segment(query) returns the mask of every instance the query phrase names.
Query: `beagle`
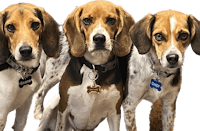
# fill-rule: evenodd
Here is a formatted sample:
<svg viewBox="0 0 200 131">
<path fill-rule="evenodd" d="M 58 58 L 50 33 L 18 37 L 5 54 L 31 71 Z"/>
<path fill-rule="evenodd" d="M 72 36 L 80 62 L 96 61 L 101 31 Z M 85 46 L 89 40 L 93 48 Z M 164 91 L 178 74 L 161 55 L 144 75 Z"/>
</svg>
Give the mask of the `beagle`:
<svg viewBox="0 0 200 131">
<path fill-rule="evenodd" d="M 128 65 L 128 78 L 126 95 L 127 95 L 123 103 L 124 112 L 126 127 L 128 131 L 136 131 L 135 116 L 135 109 L 142 99 L 148 100 L 153 103 L 152 109 L 150 117 L 150 130 L 153 131 L 172 131 L 174 123 L 176 102 L 177 96 L 180 90 L 181 80 L 181 71 L 183 63 L 184 57 L 184 53 L 191 41 L 191 46 L 195 53 L 200 54 L 200 26 L 195 18 L 191 15 L 187 15 L 180 12 L 175 11 L 171 10 L 166 10 L 158 13 L 154 15 L 150 14 L 146 15 L 143 19 L 136 23 L 130 30 L 131 38 L 135 46 L 132 49 L 129 60 Z"/>
<path fill-rule="evenodd" d="M 10 6 L 0 13 L 0 77 L 0 126 L 0 130 L 2 131 L 6 124 L 7 115 L 12 111 L 16 109 L 16 114 L 15 123 L 13 127 L 14 130 L 21 131 L 23 130 L 26 123 L 27 117 L 34 93 L 37 91 L 41 83 L 41 74 L 39 69 L 41 54 L 44 51 L 48 57 L 57 57 L 59 54 L 59 34 L 58 25 L 54 19 L 42 8 L 31 4 L 21 3 Z"/>
<path fill-rule="evenodd" d="M 121 112 L 120 110 L 123 94 L 123 89 L 118 63 L 117 56 L 124 56 L 129 54 L 132 43 L 131 39 L 128 33 L 130 28 L 134 23 L 133 19 L 122 7 L 114 5 L 109 1 L 93 1 L 76 8 L 67 18 L 64 23 L 63 30 L 67 37 L 69 44 L 71 59 L 61 79 L 59 86 L 60 101 L 58 107 L 58 114 L 56 128 L 57 131 L 63 131 L 66 129 L 72 129 L 76 131 L 83 130 L 93 130 L 97 127 L 99 123 L 107 117 L 108 123 L 111 131 L 119 131 L 120 116 Z"/>
</svg>

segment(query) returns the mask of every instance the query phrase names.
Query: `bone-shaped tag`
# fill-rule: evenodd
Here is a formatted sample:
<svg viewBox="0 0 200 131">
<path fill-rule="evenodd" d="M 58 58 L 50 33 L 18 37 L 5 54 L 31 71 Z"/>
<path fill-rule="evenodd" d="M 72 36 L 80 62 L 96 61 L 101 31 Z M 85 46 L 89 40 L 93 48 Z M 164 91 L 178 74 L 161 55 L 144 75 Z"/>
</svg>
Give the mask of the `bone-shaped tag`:
<svg viewBox="0 0 200 131">
<path fill-rule="evenodd" d="M 31 85 L 32 83 L 32 77 L 30 76 L 26 77 L 28 78 L 20 79 L 19 82 L 19 87 L 21 88 L 25 85 Z"/>
<path fill-rule="evenodd" d="M 159 91 L 161 91 L 161 86 L 162 86 L 161 82 L 160 82 L 157 80 L 151 79 L 150 87 L 153 88 L 155 88 Z"/>
<path fill-rule="evenodd" d="M 92 85 L 89 85 L 87 88 L 87 92 L 90 94 L 100 94 L 101 92 L 101 86 L 96 84 Z"/>
</svg>

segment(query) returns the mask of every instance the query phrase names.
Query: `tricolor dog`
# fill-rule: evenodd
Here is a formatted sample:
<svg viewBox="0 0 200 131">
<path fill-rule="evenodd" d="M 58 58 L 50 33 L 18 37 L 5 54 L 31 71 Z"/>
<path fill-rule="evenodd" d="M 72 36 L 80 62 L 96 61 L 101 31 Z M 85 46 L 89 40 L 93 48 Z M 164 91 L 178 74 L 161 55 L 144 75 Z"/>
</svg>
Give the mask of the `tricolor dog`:
<svg viewBox="0 0 200 131">
<path fill-rule="evenodd" d="M 107 1 L 93 1 L 77 8 L 69 15 L 64 24 L 63 29 L 67 37 L 69 44 L 71 59 L 63 75 L 59 85 L 60 99 L 58 107 L 58 117 L 56 130 L 61 131 L 70 130 L 81 131 L 85 130 L 90 131 L 95 129 L 101 121 L 107 118 L 109 126 L 111 131 L 119 131 L 120 117 L 121 112 L 120 110 L 123 94 L 123 88 L 120 73 L 118 66 L 118 61 L 116 56 L 122 56 L 127 55 L 130 51 L 132 43 L 130 36 L 128 35 L 130 27 L 134 24 L 133 18 L 121 7 L 113 4 Z"/>
<path fill-rule="evenodd" d="M 137 23 L 134 26 L 130 31 L 131 32 L 131 36 L 134 46 L 131 52 L 130 57 L 128 64 L 128 84 L 127 95 L 123 105 L 125 115 L 125 119 L 126 127 L 128 131 L 136 131 L 135 116 L 135 109 L 142 99 L 145 99 L 153 103 L 152 110 L 150 118 L 151 123 L 150 128 L 151 131 L 172 131 L 174 123 L 176 102 L 177 96 L 180 90 L 181 80 L 181 68 L 183 64 L 184 57 L 184 53 L 186 49 L 190 43 L 195 53 L 200 54 L 200 27 L 197 20 L 191 15 L 189 16 L 179 12 L 171 10 L 166 10 L 168 11 L 163 11 L 156 14 L 155 15 L 149 14 Z"/>
<path fill-rule="evenodd" d="M 41 83 L 41 74 L 39 69 L 40 63 L 41 54 L 45 52 L 47 56 L 52 57 L 57 57 L 59 54 L 59 34 L 58 25 L 54 19 L 42 8 L 31 4 L 20 3 L 10 6 L 0 13 L 0 77 L 0 131 L 2 131 L 6 125 L 7 115 L 12 111 L 16 109 L 16 116 L 15 123 L 13 127 L 14 131 L 22 131 L 26 123 L 27 117 L 32 100 L 33 95 L 38 89 Z"/>
</svg>

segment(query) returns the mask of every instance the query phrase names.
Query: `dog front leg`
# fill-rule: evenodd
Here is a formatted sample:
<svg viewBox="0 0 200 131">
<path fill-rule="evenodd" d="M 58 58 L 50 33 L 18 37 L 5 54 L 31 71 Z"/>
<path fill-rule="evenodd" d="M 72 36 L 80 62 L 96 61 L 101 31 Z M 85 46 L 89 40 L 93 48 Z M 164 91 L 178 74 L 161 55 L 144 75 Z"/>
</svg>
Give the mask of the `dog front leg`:
<svg viewBox="0 0 200 131">
<path fill-rule="evenodd" d="M 24 128 L 26 124 L 28 112 L 29 112 L 30 106 L 32 102 L 32 99 L 33 95 L 31 95 L 24 103 L 24 104 L 20 106 L 20 107 L 16 109 L 16 115 L 15 122 L 12 128 L 15 130 L 13 131 L 23 131 Z"/>
<path fill-rule="evenodd" d="M 39 119 L 39 121 L 42 117 L 43 109 L 44 109 L 43 105 L 44 99 L 48 91 L 53 87 L 59 82 L 60 78 L 55 76 L 54 77 L 50 77 L 53 75 L 45 74 L 44 79 L 43 77 L 43 81 L 40 88 L 37 93 L 36 98 L 35 104 L 34 117 L 35 119 Z"/>
<path fill-rule="evenodd" d="M 110 131 L 119 131 L 120 125 L 121 111 L 120 114 L 116 114 L 118 113 L 115 111 L 109 114 L 108 115 L 107 119 Z"/>
<path fill-rule="evenodd" d="M 163 131 L 173 131 L 174 124 L 175 114 L 175 107 L 177 95 L 178 93 L 174 95 L 171 93 L 168 94 L 170 95 L 166 95 L 163 99 L 162 97 L 162 112 L 161 110 L 162 117 L 162 121 Z"/>
<path fill-rule="evenodd" d="M 8 113 L 4 113 L 1 109 L 0 116 L 0 131 L 3 131 L 5 127 L 7 119 L 7 117 Z"/>
<path fill-rule="evenodd" d="M 142 90 L 140 90 L 140 86 L 136 86 L 132 87 L 128 87 L 133 89 L 129 90 L 129 93 L 125 100 L 124 99 L 122 106 L 123 104 L 124 114 L 124 118 L 126 126 L 127 131 L 137 131 L 137 130 L 135 122 L 136 121 L 135 118 L 135 110 L 138 104 L 140 103 L 144 96 L 145 92 Z"/>
<path fill-rule="evenodd" d="M 69 107 L 66 107 L 65 111 L 63 112 L 58 111 L 57 117 L 56 130 L 54 131 L 66 131 L 67 127 L 66 124 L 70 124 L 68 122 L 69 112 L 70 114 Z"/>
<path fill-rule="evenodd" d="M 38 129 L 36 130 L 39 131 L 45 131 L 43 130 L 55 131 L 57 121 L 58 107 L 59 102 L 60 98 L 59 94 L 58 96 L 57 94 L 53 99 L 49 101 L 44 110 L 42 118 Z"/>
</svg>

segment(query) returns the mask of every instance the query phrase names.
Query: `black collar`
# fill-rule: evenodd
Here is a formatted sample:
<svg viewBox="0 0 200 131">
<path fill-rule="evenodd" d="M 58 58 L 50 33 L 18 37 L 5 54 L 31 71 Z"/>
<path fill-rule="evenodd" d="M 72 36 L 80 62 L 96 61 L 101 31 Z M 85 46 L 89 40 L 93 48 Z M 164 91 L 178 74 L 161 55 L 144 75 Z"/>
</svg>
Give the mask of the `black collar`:
<svg viewBox="0 0 200 131">
<path fill-rule="evenodd" d="M 107 73 L 106 72 L 111 70 L 115 68 L 117 66 L 118 62 L 118 60 L 116 56 L 113 58 L 113 59 L 105 64 L 99 65 L 94 65 L 89 62 L 83 57 L 79 58 L 82 64 L 84 64 L 91 69 L 94 69 L 95 66 L 95 70 L 97 70 L 103 73 Z"/>
<path fill-rule="evenodd" d="M 0 65 L 0 71 L 2 71 L 9 68 L 13 68 L 6 62 Z"/>
<path fill-rule="evenodd" d="M 26 75 L 30 75 L 37 71 L 38 67 L 39 69 L 40 63 L 37 67 L 33 68 L 29 68 L 21 65 L 16 62 L 15 58 L 11 55 L 10 56 L 5 63 L 1 64 L 0 67 L 0 71 L 2 71 L 9 68 L 13 68 L 14 69 L 21 74 L 22 74 L 23 77 L 26 77 Z"/>
</svg>

